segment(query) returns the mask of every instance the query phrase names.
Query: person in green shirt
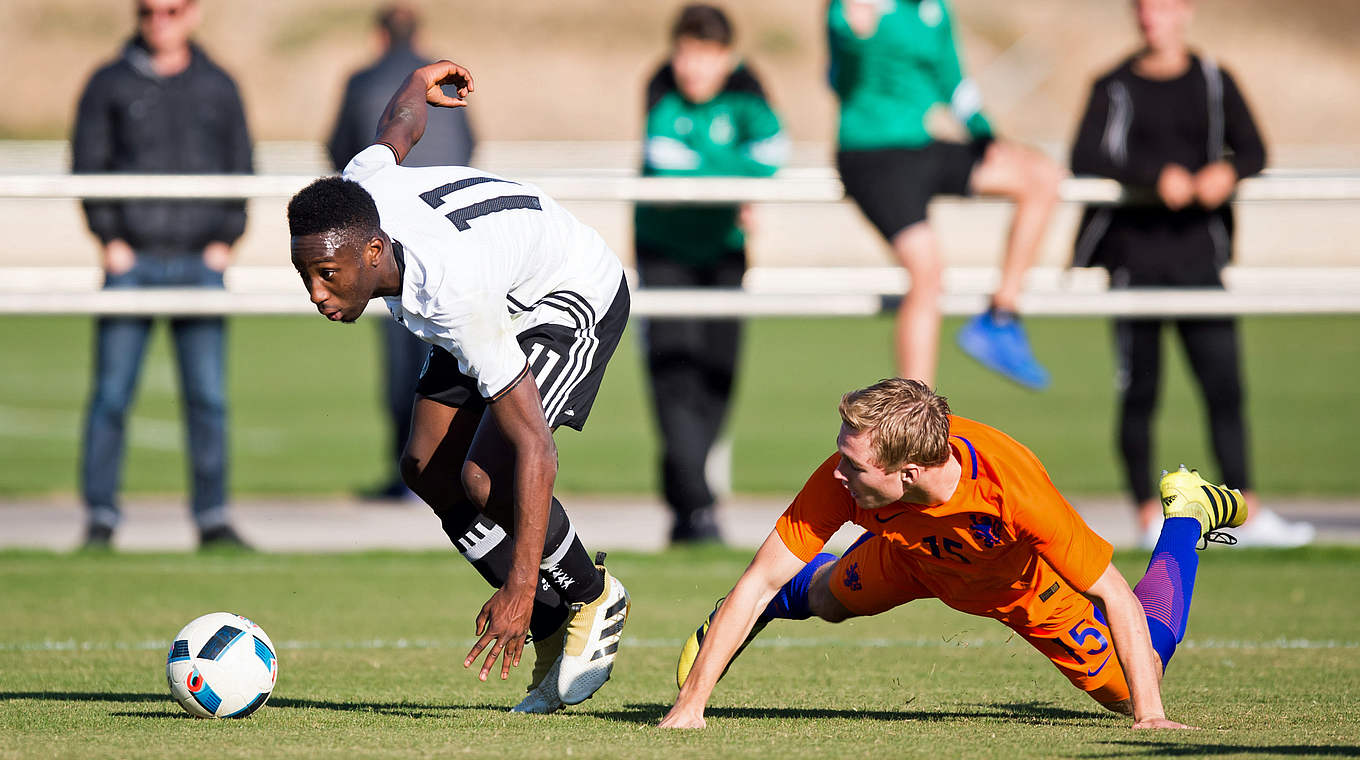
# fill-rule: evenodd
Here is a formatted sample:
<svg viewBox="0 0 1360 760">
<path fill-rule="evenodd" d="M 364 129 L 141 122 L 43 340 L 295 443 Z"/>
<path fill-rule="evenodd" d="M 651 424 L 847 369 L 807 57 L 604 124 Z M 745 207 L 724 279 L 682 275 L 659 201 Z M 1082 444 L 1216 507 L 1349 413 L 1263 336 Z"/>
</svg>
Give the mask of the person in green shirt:
<svg viewBox="0 0 1360 760">
<path fill-rule="evenodd" d="M 1000 284 L 987 311 L 970 321 L 957 336 L 961 347 L 984 364 L 1028 388 L 1045 388 L 1049 375 L 1034 358 L 1016 313 L 1024 274 L 1031 265 L 1057 199 L 1061 170 L 1057 164 L 1032 149 L 996 137 L 981 109 L 981 95 L 975 83 L 962 74 L 948 10 L 944 0 L 830 0 L 827 19 L 831 66 L 830 82 L 840 102 L 837 166 L 847 194 L 889 243 L 912 280 L 896 318 L 899 375 L 933 384 L 937 361 L 943 265 L 935 236 L 927 220 L 927 203 L 935 194 L 1000 196 L 1016 204 L 1007 241 Z M 929 127 L 946 107 L 969 134 L 967 143 L 937 140 Z"/>
<path fill-rule="evenodd" d="M 643 175 L 651 176 L 771 176 L 783 162 L 789 145 L 755 75 L 734 56 L 732 25 L 721 9 L 704 3 L 683 7 L 671 31 L 671 56 L 648 83 Z M 673 513 L 672 542 L 720 540 L 714 513 L 715 498 L 705 472 L 706 461 L 724 423 L 732 391 L 742 326 L 736 319 L 667 319 L 650 319 L 644 326 L 647 365 L 654 407 L 662 438 L 661 477 L 665 498 Z M 635 249 L 640 284 L 650 288 L 739 287 L 746 268 L 744 221 L 748 210 L 734 204 L 671 206 L 640 204 L 635 208 Z"/>
</svg>

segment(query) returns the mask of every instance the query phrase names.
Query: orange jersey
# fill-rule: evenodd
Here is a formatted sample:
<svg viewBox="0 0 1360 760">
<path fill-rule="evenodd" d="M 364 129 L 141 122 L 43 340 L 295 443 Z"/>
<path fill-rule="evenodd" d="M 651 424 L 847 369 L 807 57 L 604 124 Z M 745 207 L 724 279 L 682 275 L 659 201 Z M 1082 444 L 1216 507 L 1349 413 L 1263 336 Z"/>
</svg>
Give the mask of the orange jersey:
<svg viewBox="0 0 1360 760">
<path fill-rule="evenodd" d="M 952 415 L 949 444 L 962 469 L 959 485 L 948 501 L 933 506 L 900 502 L 875 510 L 861 509 L 833 474 L 841 455 L 833 454 L 814 473 L 775 526 L 788 549 L 808 562 L 840 527 L 849 521 L 900 546 L 913 580 L 928 589 L 940 600 L 960 611 L 992 617 L 1012 625 L 1034 627 L 1069 619 L 1086 600 L 1078 594 L 1095 582 L 1109 565 L 1113 548 L 1086 524 L 1052 483 L 1038 458 L 1024 446 L 993 427 Z"/>
</svg>

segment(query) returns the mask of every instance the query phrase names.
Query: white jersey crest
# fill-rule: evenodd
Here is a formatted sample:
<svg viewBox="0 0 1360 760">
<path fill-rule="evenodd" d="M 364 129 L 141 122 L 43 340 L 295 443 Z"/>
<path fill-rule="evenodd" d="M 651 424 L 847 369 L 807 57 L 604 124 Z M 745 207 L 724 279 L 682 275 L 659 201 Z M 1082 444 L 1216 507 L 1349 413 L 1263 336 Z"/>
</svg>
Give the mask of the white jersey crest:
<svg viewBox="0 0 1360 760">
<path fill-rule="evenodd" d="M 535 187 L 467 167 L 402 167 L 389 147 L 378 143 L 357 154 L 341 175 L 362 185 L 376 201 L 383 231 L 400 245 L 404 262 L 402 295 L 385 298 L 391 313 L 419 338 L 445 349 L 456 357 L 461 372 L 476 379 L 482 397 L 493 399 L 518 379 L 528 364 L 515 336 L 539 324 L 556 324 L 583 330 L 603 317 L 622 283 L 622 265 L 600 236 Z"/>
</svg>

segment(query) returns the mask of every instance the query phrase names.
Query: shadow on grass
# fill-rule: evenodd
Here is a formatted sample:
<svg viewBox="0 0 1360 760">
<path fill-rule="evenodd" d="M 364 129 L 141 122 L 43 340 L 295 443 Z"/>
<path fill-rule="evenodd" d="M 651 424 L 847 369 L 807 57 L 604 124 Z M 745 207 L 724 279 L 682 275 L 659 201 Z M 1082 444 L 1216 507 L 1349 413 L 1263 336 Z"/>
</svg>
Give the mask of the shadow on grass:
<svg viewBox="0 0 1360 760">
<path fill-rule="evenodd" d="M 765 707 L 710 707 L 705 710 L 705 718 L 775 719 L 802 719 L 817 720 L 834 719 L 893 722 L 901 721 L 944 722 L 959 719 L 963 720 L 994 719 L 1033 724 L 1071 724 L 1094 725 L 1106 722 L 1107 718 L 1120 718 L 1096 710 L 1086 711 L 1072 710 L 1041 703 L 1010 703 L 1006 704 L 977 705 L 975 710 L 861 710 L 846 708 L 790 708 L 773 706 Z M 631 723 L 652 724 L 659 722 L 670 705 L 639 703 L 630 703 L 621 710 L 608 710 L 591 713 L 598 717 Z"/>
<path fill-rule="evenodd" d="M 346 712 L 365 712 L 399 717 L 420 718 L 447 717 L 451 713 L 470 710 L 505 712 L 508 708 L 503 704 L 482 703 L 478 704 L 449 704 L 439 705 L 398 702 L 336 701 L 276 697 L 269 700 L 266 707 L 290 709 L 315 709 Z M 25 700 L 105 702 L 126 704 L 141 703 L 171 703 L 170 695 L 163 693 L 65 692 L 0 692 L 0 701 Z M 185 713 L 153 713 L 133 711 L 121 711 L 110 714 L 121 717 L 172 719 L 191 718 Z"/>
<path fill-rule="evenodd" d="M 1360 757 L 1360 746 L 1350 745 L 1275 745 L 1267 744 L 1251 745 L 1229 744 L 1213 744 L 1193 741 L 1179 742 L 1122 740 L 1101 743 L 1111 748 L 1107 753 L 1090 753 L 1079 756 L 1089 758 L 1144 757 L 1205 757 L 1238 755 L 1267 756 L 1311 756 L 1334 757 Z"/>
</svg>

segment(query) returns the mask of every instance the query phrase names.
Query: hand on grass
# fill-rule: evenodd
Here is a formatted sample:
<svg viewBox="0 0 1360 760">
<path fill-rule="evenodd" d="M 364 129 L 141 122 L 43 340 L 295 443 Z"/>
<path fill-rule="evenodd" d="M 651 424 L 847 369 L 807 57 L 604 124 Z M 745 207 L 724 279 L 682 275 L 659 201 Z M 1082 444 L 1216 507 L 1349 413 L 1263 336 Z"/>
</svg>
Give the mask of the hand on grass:
<svg viewBox="0 0 1360 760">
<path fill-rule="evenodd" d="M 1139 720 L 1133 724 L 1133 729 L 1173 729 L 1198 730 L 1198 728 L 1182 724 L 1168 719 L 1164 717 L 1153 717 Z"/>
<path fill-rule="evenodd" d="M 701 712 L 695 712 L 677 707 L 673 707 L 661 721 L 658 727 L 665 728 L 701 729 L 706 727 L 706 722 Z"/>
<path fill-rule="evenodd" d="M 476 620 L 476 632 L 480 637 L 465 659 L 464 668 L 471 667 L 484 649 L 488 651 L 479 675 L 480 680 L 486 681 L 498 657 L 502 658 L 501 679 L 508 679 L 511 667 L 519 665 L 524 649 L 531 616 L 534 591 L 532 585 L 526 594 L 507 586 L 498 590 L 482 608 Z"/>
</svg>

